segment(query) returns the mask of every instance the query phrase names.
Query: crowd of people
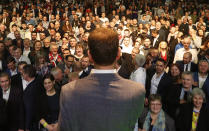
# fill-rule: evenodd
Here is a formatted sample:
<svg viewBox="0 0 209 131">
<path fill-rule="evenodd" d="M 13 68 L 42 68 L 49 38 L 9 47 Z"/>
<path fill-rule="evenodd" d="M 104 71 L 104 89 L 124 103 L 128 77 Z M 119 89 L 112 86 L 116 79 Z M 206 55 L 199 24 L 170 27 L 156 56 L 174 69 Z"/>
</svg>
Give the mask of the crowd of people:
<svg viewBox="0 0 209 131">
<path fill-rule="evenodd" d="M 11 0 L 8 2 L 0 3 L 0 98 L 0 130 L 11 131 L 20 131 L 53 130 L 58 122 L 60 94 L 63 86 L 68 83 L 80 79 L 86 79 L 95 65 L 90 61 L 88 39 L 89 36 L 94 29 L 105 28 L 110 29 L 117 32 L 121 55 L 114 67 L 120 76 L 142 84 L 146 90 L 143 113 L 139 117 L 133 130 L 146 131 L 192 131 L 209 131 L 209 125 L 209 79 L 209 7 L 207 1 L 187 0 L 111 0 L 113 1 L 105 0 L 39 0 L 35 1 L 25 0 Z M 103 63 L 104 59 L 97 58 L 105 53 L 102 49 L 94 54 L 101 54 L 92 56 L 99 63 Z M 108 56 L 114 55 L 109 51 Z"/>
</svg>

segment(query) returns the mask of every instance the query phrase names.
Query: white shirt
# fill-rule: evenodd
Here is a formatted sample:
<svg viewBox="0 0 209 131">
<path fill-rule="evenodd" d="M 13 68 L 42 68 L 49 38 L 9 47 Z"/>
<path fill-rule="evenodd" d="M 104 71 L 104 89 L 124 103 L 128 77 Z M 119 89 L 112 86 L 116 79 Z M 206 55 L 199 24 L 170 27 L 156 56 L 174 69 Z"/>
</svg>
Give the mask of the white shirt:
<svg viewBox="0 0 209 131">
<path fill-rule="evenodd" d="M 156 38 L 154 38 L 153 43 L 153 47 L 154 47 L 157 40 L 159 36 L 158 34 Z"/>
<path fill-rule="evenodd" d="M 116 69 L 104 70 L 100 69 L 102 70 L 98 69 L 93 69 L 92 68 L 91 73 L 98 74 L 105 74 L 116 73 L 117 72 Z"/>
<path fill-rule="evenodd" d="M 190 52 L 192 55 L 192 63 L 193 61 L 196 65 L 198 61 L 197 53 L 198 54 L 196 49 L 192 49 L 186 50 L 184 48 L 180 48 L 182 49 L 179 49 L 176 51 L 173 63 L 176 63 L 176 61 L 182 61 L 183 60 L 183 56 L 185 52 Z"/>
<path fill-rule="evenodd" d="M 94 8 L 95 12 L 95 15 L 97 15 L 97 8 Z"/>
<path fill-rule="evenodd" d="M 15 71 L 10 70 L 11 76 L 13 76 L 17 74 L 17 69 L 13 70 Z"/>
<path fill-rule="evenodd" d="M 27 81 L 22 78 L 23 91 L 26 89 L 27 85 Z"/>
<path fill-rule="evenodd" d="M 121 45 L 122 49 L 121 51 L 122 53 L 126 53 L 131 54 L 133 48 L 131 44 L 129 42 L 129 46 L 128 47 L 123 44 Z"/>
<path fill-rule="evenodd" d="M 2 89 L 3 97 L 3 99 L 7 101 L 8 101 L 10 92 L 10 87 L 5 93 Z"/>
<path fill-rule="evenodd" d="M 0 60 L 0 70 L 4 69 L 3 68 L 2 64 L 2 60 Z"/>
<path fill-rule="evenodd" d="M 201 87 L 203 86 L 206 79 L 207 79 L 208 75 L 202 77 L 199 73 L 198 77 L 199 75 L 199 88 L 203 88 Z"/>
<path fill-rule="evenodd" d="M 16 59 L 16 62 L 24 61 L 28 64 L 31 64 L 30 59 L 27 57 L 23 55 L 18 59 L 14 58 Z"/>
<path fill-rule="evenodd" d="M 157 76 L 156 72 L 152 78 L 151 83 L 150 95 L 151 94 L 156 94 L 157 92 L 157 88 L 162 77 L 164 73 L 164 72 L 159 76 L 157 78 Z"/>
<path fill-rule="evenodd" d="M 103 23 L 108 22 L 109 22 L 109 19 L 105 17 L 106 18 L 102 18 L 102 16 L 100 19 Z"/>
<path fill-rule="evenodd" d="M 28 55 L 30 52 L 30 47 L 29 50 L 25 50 L 24 48 L 23 53 L 23 55 L 27 57 L 28 57 Z"/>
<path fill-rule="evenodd" d="M 30 80 L 32 81 L 27 81 L 22 78 L 23 88 L 24 91 L 30 83 L 34 81 L 34 79 Z"/>
<path fill-rule="evenodd" d="M 186 71 L 186 66 L 188 65 L 188 67 L 187 71 L 191 71 L 191 62 L 188 63 L 188 64 L 184 64 L 184 71 Z"/>
<path fill-rule="evenodd" d="M 16 39 L 14 33 L 15 32 L 12 32 L 8 34 L 7 37 L 12 39 L 12 40 Z"/>
<path fill-rule="evenodd" d="M 146 76 L 146 70 L 144 68 L 140 67 L 137 69 L 137 70 L 131 73 L 130 79 L 136 82 L 140 83 L 145 86 Z"/>
<path fill-rule="evenodd" d="M 79 76 L 81 76 L 83 72 L 87 72 L 88 71 L 88 67 L 85 68 L 85 69 L 79 72 Z"/>
<path fill-rule="evenodd" d="M 75 49 L 70 48 L 70 51 L 73 56 L 75 53 Z"/>
</svg>

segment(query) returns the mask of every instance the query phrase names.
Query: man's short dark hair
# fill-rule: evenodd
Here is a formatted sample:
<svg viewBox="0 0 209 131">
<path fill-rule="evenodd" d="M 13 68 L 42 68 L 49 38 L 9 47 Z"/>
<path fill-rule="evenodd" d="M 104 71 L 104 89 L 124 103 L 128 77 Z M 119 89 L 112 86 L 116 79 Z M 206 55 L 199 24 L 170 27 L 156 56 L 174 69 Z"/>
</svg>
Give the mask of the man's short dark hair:
<svg viewBox="0 0 209 131">
<path fill-rule="evenodd" d="M 16 63 L 15 58 L 11 56 L 10 55 L 7 59 L 6 63 L 7 61 L 7 65 L 8 64 L 12 62 Z"/>
<path fill-rule="evenodd" d="M 18 67 L 22 65 L 27 65 L 27 62 L 23 61 L 19 61 L 21 62 L 18 62 Z"/>
<path fill-rule="evenodd" d="M 158 61 L 164 63 L 162 64 L 166 65 L 166 61 L 164 59 L 160 58 L 158 60 L 157 58 L 157 63 Z"/>
<path fill-rule="evenodd" d="M 16 23 L 15 25 L 14 23 L 12 26 L 13 29 L 14 26 L 17 27 Z"/>
<path fill-rule="evenodd" d="M 88 39 L 88 44 L 90 53 L 93 59 L 96 64 L 105 66 L 113 64 L 116 59 L 118 51 L 119 43 L 118 34 L 114 31 L 112 29 L 102 28 L 98 28 L 91 32 Z"/>
<path fill-rule="evenodd" d="M 65 60 L 68 60 L 69 57 L 75 58 L 74 55 L 67 55 L 65 58 Z"/>
<path fill-rule="evenodd" d="M 10 79 L 10 75 L 6 72 L 1 72 L 0 75 L 0 79 L 1 77 L 5 77 L 5 76 L 9 79 Z"/>
<path fill-rule="evenodd" d="M 34 66 L 30 64 L 28 64 L 24 66 L 23 69 L 24 74 L 27 74 L 29 76 L 27 77 L 34 78 L 36 75 L 36 70 Z"/>
<path fill-rule="evenodd" d="M 156 29 L 152 29 L 152 31 L 151 32 L 155 34 L 159 34 L 159 31 Z"/>
</svg>

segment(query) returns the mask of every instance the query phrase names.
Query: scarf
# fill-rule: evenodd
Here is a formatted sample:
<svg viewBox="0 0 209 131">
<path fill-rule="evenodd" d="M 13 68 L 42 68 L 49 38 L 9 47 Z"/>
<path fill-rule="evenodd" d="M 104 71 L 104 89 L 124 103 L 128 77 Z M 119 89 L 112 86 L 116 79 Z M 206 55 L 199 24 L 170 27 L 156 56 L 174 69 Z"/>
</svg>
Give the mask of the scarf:
<svg viewBox="0 0 209 131">
<path fill-rule="evenodd" d="M 62 61 L 62 57 L 61 56 L 57 54 L 57 56 L 55 58 L 51 52 L 49 55 L 49 57 L 50 63 L 55 67 L 56 67 L 58 63 Z"/>
<path fill-rule="evenodd" d="M 152 131 L 165 131 L 165 115 L 163 110 L 161 109 L 160 113 L 159 113 L 156 121 L 154 125 L 153 126 Z M 147 131 L 149 130 L 151 123 L 151 115 L 150 111 L 149 111 L 145 119 L 144 126 L 143 124 L 143 129 L 145 129 Z"/>
</svg>

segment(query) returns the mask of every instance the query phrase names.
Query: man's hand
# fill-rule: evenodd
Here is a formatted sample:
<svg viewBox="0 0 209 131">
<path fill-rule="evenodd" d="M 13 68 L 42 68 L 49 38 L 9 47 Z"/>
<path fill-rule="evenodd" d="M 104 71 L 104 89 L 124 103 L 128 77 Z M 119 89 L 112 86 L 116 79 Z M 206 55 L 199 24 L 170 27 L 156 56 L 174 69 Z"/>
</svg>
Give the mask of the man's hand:
<svg viewBox="0 0 209 131">
<path fill-rule="evenodd" d="M 180 104 L 183 104 L 187 102 L 184 100 L 180 100 Z"/>
<path fill-rule="evenodd" d="M 67 76 L 70 71 L 67 67 L 64 72 Z"/>
<path fill-rule="evenodd" d="M 57 131 L 58 123 L 54 123 L 56 124 L 50 124 L 50 128 L 46 128 L 50 131 Z"/>
<path fill-rule="evenodd" d="M 45 127 L 50 131 L 55 131 L 52 129 L 54 129 L 52 125 L 50 124 L 49 124 Z"/>
</svg>

